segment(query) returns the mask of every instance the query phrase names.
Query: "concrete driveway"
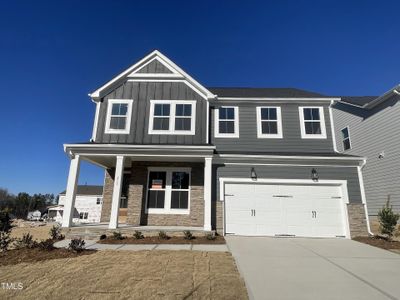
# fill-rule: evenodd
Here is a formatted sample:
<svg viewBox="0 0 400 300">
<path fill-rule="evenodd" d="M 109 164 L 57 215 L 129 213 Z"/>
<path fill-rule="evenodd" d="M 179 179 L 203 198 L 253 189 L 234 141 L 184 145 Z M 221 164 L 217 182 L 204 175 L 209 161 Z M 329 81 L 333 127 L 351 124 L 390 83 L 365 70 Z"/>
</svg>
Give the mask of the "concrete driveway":
<svg viewBox="0 0 400 300">
<path fill-rule="evenodd" d="M 320 239 L 249 237 L 226 236 L 227 244 L 235 259 L 239 270 L 245 280 L 250 299 L 348 299 L 400 299 L 400 255 L 353 241 L 344 239 Z"/>
</svg>

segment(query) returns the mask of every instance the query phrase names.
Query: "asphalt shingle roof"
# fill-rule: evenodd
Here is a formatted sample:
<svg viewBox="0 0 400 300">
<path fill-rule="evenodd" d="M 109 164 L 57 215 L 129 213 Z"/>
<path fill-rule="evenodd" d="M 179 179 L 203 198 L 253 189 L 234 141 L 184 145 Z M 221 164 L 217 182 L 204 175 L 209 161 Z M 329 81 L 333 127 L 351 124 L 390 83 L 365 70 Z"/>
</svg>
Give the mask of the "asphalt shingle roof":
<svg viewBox="0 0 400 300">
<path fill-rule="evenodd" d="M 209 87 L 208 90 L 214 94 L 220 97 L 244 97 L 253 98 L 262 97 L 266 98 L 273 97 L 281 98 L 300 97 L 328 97 L 319 93 L 293 88 L 260 88 L 238 87 Z"/>
<path fill-rule="evenodd" d="M 103 193 L 103 186 L 91 185 L 78 185 L 77 188 L 77 195 L 102 195 Z M 59 194 L 64 195 L 66 194 L 66 193 L 65 189 L 64 191 Z"/>
<path fill-rule="evenodd" d="M 362 106 L 367 104 L 379 97 L 377 96 L 341 96 L 341 102 L 347 103 L 359 106 Z"/>
</svg>

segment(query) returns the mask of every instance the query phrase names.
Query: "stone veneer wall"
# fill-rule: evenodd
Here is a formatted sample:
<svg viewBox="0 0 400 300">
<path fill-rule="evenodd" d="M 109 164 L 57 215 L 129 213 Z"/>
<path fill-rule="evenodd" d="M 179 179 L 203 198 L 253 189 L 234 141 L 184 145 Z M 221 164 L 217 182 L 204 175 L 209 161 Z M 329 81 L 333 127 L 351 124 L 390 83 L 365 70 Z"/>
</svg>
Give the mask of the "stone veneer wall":
<svg viewBox="0 0 400 300">
<path fill-rule="evenodd" d="M 364 204 L 360 203 L 360 204 L 347 204 L 349 222 L 350 230 L 350 234 L 352 238 L 358 236 L 367 236 L 368 232 L 367 221 L 365 213 Z"/>
<path fill-rule="evenodd" d="M 213 223 L 213 229 L 215 229 L 218 234 L 222 235 L 224 234 L 223 230 L 224 226 L 223 221 L 224 223 L 223 213 L 224 215 L 224 202 L 217 199 L 218 200 L 215 200 L 215 208 L 216 220 L 214 225 Z"/>
<path fill-rule="evenodd" d="M 100 222 L 109 222 L 110 220 L 111 208 L 112 196 L 113 192 L 114 176 L 115 171 L 113 170 L 105 170 L 105 175 L 103 191 L 102 208 Z"/>
<path fill-rule="evenodd" d="M 129 183 L 128 198 L 128 203 L 127 224 L 138 225 L 173 226 L 185 226 L 202 227 L 204 223 L 204 164 L 198 163 L 161 162 L 132 162 L 132 172 Z M 163 214 L 145 214 L 148 167 L 191 167 L 191 181 L 190 204 L 190 215 Z"/>
</svg>

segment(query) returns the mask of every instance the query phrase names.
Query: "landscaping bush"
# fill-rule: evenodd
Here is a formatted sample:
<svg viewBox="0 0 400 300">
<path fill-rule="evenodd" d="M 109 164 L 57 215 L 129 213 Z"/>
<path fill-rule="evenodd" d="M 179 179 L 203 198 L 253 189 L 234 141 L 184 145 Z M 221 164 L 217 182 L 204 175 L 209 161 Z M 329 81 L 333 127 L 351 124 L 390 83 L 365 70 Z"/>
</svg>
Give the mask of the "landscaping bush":
<svg viewBox="0 0 400 300">
<path fill-rule="evenodd" d="M 68 246 L 68 250 L 75 252 L 80 252 L 84 250 L 85 242 L 83 239 L 79 238 L 75 238 L 71 240 Z"/>
<path fill-rule="evenodd" d="M 13 240 L 10 236 L 10 234 L 12 227 L 11 223 L 11 219 L 7 211 L 3 210 L 0 210 L 0 252 L 7 251 L 9 246 L 13 241 Z"/>
<path fill-rule="evenodd" d="M 160 239 L 164 239 L 165 240 L 169 239 L 169 237 L 166 233 L 165 231 L 159 231 L 158 235 Z"/>
<path fill-rule="evenodd" d="M 117 240 L 123 240 L 124 238 L 120 232 L 114 231 L 113 234 L 113 238 Z"/>
<path fill-rule="evenodd" d="M 51 239 L 56 240 L 60 240 L 64 239 L 64 235 L 61 234 L 61 227 L 58 225 L 53 225 L 49 232 Z"/>
<path fill-rule="evenodd" d="M 40 241 L 42 242 L 37 243 L 37 247 L 41 250 L 46 251 L 50 251 L 55 249 L 54 244 L 53 246 L 54 240 L 52 239 L 47 239 L 45 240 Z"/>
<path fill-rule="evenodd" d="M 143 232 L 137 231 L 135 231 L 133 235 L 134 238 L 139 239 L 143 239 L 144 237 L 142 233 Z"/>
<path fill-rule="evenodd" d="M 24 248 L 32 248 L 36 247 L 37 243 L 33 240 L 33 236 L 29 233 L 24 233 L 22 237 L 15 240 L 15 247 L 19 249 Z"/>
<path fill-rule="evenodd" d="M 100 237 L 100 240 L 105 240 L 107 238 L 106 234 L 102 234 Z"/>
<path fill-rule="evenodd" d="M 191 240 L 195 238 L 192 233 L 188 230 L 184 231 L 183 230 L 184 235 L 184 239 L 189 240 Z"/>
<path fill-rule="evenodd" d="M 10 232 L 12 228 L 11 219 L 7 211 L 4 210 L 0 210 L 0 232 L 4 232 L 8 233 Z"/>
<path fill-rule="evenodd" d="M 207 240 L 215 240 L 216 238 L 216 233 L 213 231 L 207 234 L 206 235 Z"/>
<path fill-rule="evenodd" d="M 399 219 L 400 215 L 393 212 L 392 206 L 390 204 L 390 200 L 388 200 L 385 205 L 378 213 L 378 218 L 380 225 L 380 230 L 382 234 L 386 235 L 389 240 L 391 240 L 396 227 L 397 223 Z"/>
<path fill-rule="evenodd" d="M 0 252 L 3 252 L 8 250 L 8 246 L 13 242 L 13 240 L 10 236 L 10 232 L 0 231 Z"/>
</svg>

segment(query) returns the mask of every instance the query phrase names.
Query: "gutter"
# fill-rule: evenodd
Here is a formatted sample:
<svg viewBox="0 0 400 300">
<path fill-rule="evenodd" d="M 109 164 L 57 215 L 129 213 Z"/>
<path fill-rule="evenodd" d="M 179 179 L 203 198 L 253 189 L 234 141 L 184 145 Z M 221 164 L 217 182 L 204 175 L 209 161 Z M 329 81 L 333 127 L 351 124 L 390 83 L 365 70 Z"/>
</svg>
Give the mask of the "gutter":
<svg viewBox="0 0 400 300">
<path fill-rule="evenodd" d="M 363 106 L 362 108 L 372 109 L 373 108 L 384 101 L 385 101 L 394 94 L 400 95 L 400 91 L 396 89 L 400 89 L 400 84 L 399 84 L 397 85 L 385 93 L 381 96 Z"/>
</svg>

